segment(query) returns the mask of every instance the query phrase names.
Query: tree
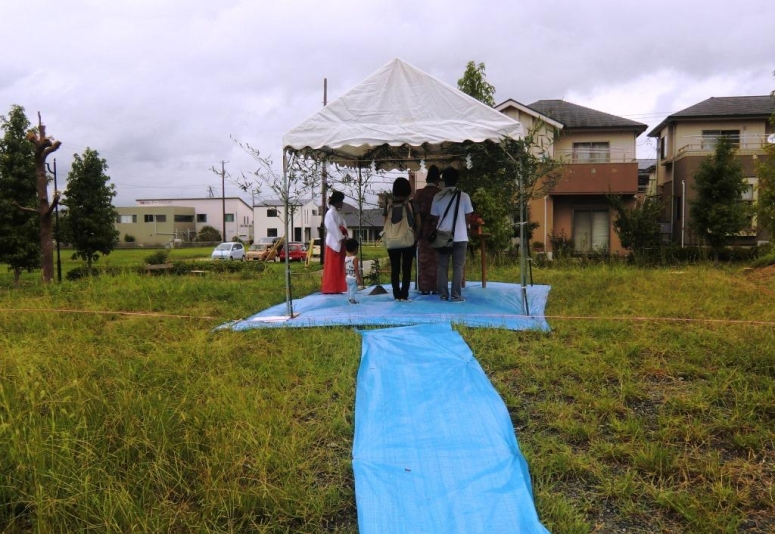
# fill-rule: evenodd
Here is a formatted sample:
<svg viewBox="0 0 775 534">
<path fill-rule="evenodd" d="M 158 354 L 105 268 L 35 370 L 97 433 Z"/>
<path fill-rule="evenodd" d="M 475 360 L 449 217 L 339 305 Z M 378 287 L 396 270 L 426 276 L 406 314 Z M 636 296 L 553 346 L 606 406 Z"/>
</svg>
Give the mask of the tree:
<svg viewBox="0 0 775 534">
<path fill-rule="evenodd" d="M 475 209 L 483 218 L 487 233 L 491 233 L 490 228 L 499 228 L 506 224 L 510 225 L 514 236 L 520 236 L 519 222 L 524 218 L 528 223 L 526 229 L 526 241 L 535 226 L 529 223 L 527 210 L 530 201 L 546 196 L 556 185 L 562 177 L 561 162 L 552 158 L 549 151 L 554 139 L 554 132 L 545 128 L 545 123 L 537 121 L 520 140 L 502 139 L 500 143 L 471 143 L 466 148 L 471 164 L 469 169 L 461 169 L 460 188 L 472 191 L 482 190 L 477 196 L 482 202 L 475 203 Z M 504 244 L 488 237 L 487 246 L 490 251 L 502 250 Z M 493 209 L 498 202 L 505 210 Z"/>
<path fill-rule="evenodd" d="M 107 255 L 112 251 L 119 238 L 119 234 L 114 225 L 116 214 L 112 201 L 116 194 L 114 186 L 108 183 L 111 178 L 104 173 L 108 167 L 106 161 L 100 158 L 97 151 L 87 148 L 82 156 L 74 153 L 74 160 L 68 178 L 68 183 L 62 203 L 68 207 L 68 226 L 69 232 L 68 241 L 76 248 L 72 259 L 79 258 L 85 260 L 90 272 L 93 262 L 99 258 L 98 252 Z"/>
<path fill-rule="evenodd" d="M 775 237 L 775 144 L 770 144 L 765 147 L 767 157 L 760 160 L 756 167 L 756 174 L 758 179 L 757 220 L 758 225 L 768 230 L 771 236 Z M 775 126 L 775 117 L 771 120 Z"/>
<path fill-rule="evenodd" d="M 35 169 L 33 157 L 34 145 L 26 138 L 30 124 L 21 106 L 13 105 L 8 117 L 0 116 L 0 122 L 5 133 L 0 142 L 0 262 L 8 264 L 14 275 L 14 284 L 18 286 L 22 270 L 30 272 L 41 266 L 41 253 L 39 243 L 39 221 L 35 211 L 20 210 L 19 206 L 33 206 L 36 200 L 36 192 Z"/>
<path fill-rule="evenodd" d="M 608 199 L 617 216 L 613 224 L 614 228 L 619 238 L 623 248 L 631 251 L 636 261 L 650 257 L 660 249 L 662 241 L 660 218 L 663 208 L 660 202 L 652 197 L 646 197 L 641 201 L 637 201 L 634 207 L 629 208 L 625 206 L 620 195 L 609 195 Z"/>
<path fill-rule="evenodd" d="M 479 63 L 478 65 L 473 61 L 468 61 L 463 77 L 456 82 L 460 91 L 472 97 L 489 106 L 493 107 L 495 103 L 494 99 L 495 87 L 486 81 L 485 68 L 485 63 Z"/>
<path fill-rule="evenodd" d="M 499 145 L 494 143 L 472 144 L 468 147 L 470 166 L 468 170 L 461 170 L 460 187 L 476 192 L 475 207 L 484 220 L 487 233 L 491 234 L 486 243 L 489 251 L 496 252 L 508 246 L 511 236 L 520 236 L 519 222 L 522 217 L 527 217 L 527 207 L 531 199 L 543 197 L 553 189 L 561 178 L 560 169 L 561 163 L 549 156 L 549 150 L 556 137 L 556 131 L 551 131 L 543 121 L 537 121 L 521 140 L 503 139 Z M 485 64 L 469 61 L 463 76 L 458 82 L 458 89 L 485 104 L 494 106 L 495 87 L 486 81 Z M 502 230 L 508 226 L 512 228 L 508 239 Z M 530 235 L 535 225 L 530 225 L 525 230 Z"/>
<path fill-rule="evenodd" d="M 756 173 L 758 181 L 757 216 L 758 224 L 769 231 L 770 235 L 775 239 L 775 144 L 769 144 L 764 148 L 767 156 L 759 161 L 756 166 Z M 770 123 L 775 127 L 775 111 L 770 118 Z M 773 91 L 770 96 L 775 100 L 775 91 Z"/>
<path fill-rule="evenodd" d="M 47 174 L 46 161 L 47 156 L 59 148 L 61 143 L 46 135 L 46 129 L 38 112 L 38 127 L 28 131 L 26 138 L 34 145 L 33 156 L 35 175 L 35 182 L 37 193 L 37 207 L 32 207 L 28 205 L 15 204 L 19 209 L 31 213 L 36 213 L 39 218 L 39 238 L 41 254 L 42 272 L 42 278 L 45 283 L 51 283 L 54 273 L 53 221 L 52 215 L 59 200 L 59 192 L 55 191 L 51 204 L 48 198 L 48 185 L 49 179 Z"/>
<path fill-rule="evenodd" d="M 747 203 L 742 201 L 742 196 L 747 187 L 740 162 L 735 158 L 734 147 L 728 138 L 723 137 L 718 140 L 714 153 L 704 159 L 694 177 L 695 182 L 693 187 L 696 192 L 696 198 L 689 201 L 692 227 L 713 250 L 714 263 L 718 263 L 719 252 L 728 242 L 731 237 L 749 226 L 751 211 Z"/>
<path fill-rule="evenodd" d="M 207 226 L 202 227 L 197 236 L 195 240 L 202 242 L 212 242 L 216 241 L 219 242 L 222 240 L 221 233 L 215 228 L 209 225 L 205 225 Z"/>
</svg>

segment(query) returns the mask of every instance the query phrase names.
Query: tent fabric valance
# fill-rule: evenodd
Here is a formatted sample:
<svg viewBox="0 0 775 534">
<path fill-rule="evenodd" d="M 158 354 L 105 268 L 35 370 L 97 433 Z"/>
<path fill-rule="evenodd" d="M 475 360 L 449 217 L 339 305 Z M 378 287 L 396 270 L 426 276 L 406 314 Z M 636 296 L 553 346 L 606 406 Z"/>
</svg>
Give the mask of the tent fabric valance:
<svg viewBox="0 0 775 534">
<path fill-rule="evenodd" d="M 469 142 L 499 142 L 504 136 L 519 140 L 524 132 L 520 123 L 399 59 L 394 59 L 378 70 L 361 83 L 291 130 L 283 136 L 283 148 L 311 155 L 325 156 L 329 161 L 354 167 L 365 159 L 371 160 L 380 147 L 403 147 L 396 150 L 385 150 L 385 160 L 395 160 L 398 153 L 403 163 L 397 167 L 412 167 L 408 160 L 432 159 L 440 157 L 458 144 Z M 391 165 L 381 164 L 382 169 Z"/>
</svg>

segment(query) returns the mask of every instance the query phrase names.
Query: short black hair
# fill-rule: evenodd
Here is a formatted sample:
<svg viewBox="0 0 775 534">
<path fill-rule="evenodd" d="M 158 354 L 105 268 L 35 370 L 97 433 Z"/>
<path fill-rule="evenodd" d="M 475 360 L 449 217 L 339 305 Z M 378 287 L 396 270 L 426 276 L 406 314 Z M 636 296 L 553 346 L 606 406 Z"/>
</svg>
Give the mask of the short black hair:
<svg viewBox="0 0 775 534">
<path fill-rule="evenodd" d="M 446 186 L 455 186 L 457 183 L 459 178 L 459 174 L 458 170 L 452 167 L 447 167 L 442 174 L 442 179 Z"/>
<path fill-rule="evenodd" d="M 355 252 L 357 251 L 359 246 L 359 242 L 354 238 L 348 238 L 345 243 L 345 248 L 347 252 Z"/>
<path fill-rule="evenodd" d="M 441 174 L 439 168 L 435 165 L 431 165 L 428 169 L 427 173 L 426 182 L 435 183 L 439 182 Z"/>
<path fill-rule="evenodd" d="M 411 195 L 411 185 L 407 178 L 400 177 L 395 179 L 392 189 L 393 196 L 398 197 L 407 197 Z"/>
</svg>

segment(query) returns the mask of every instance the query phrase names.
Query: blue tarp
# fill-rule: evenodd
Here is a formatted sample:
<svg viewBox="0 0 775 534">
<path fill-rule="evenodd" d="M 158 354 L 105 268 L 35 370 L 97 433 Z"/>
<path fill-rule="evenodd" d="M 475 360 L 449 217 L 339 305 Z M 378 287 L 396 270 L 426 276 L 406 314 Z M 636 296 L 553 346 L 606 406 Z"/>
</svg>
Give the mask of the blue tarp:
<svg viewBox="0 0 775 534">
<path fill-rule="evenodd" d="M 255 328 L 334 326 L 392 326 L 447 322 L 462 324 L 469 326 L 503 328 L 514 330 L 551 330 L 543 315 L 551 286 L 537 285 L 527 287 L 529 315 L 523 309 L 521 287 L 517 284 L 489 282 L 483 288 L 481 282 L 468 281 L 463 291 L 464 303 L 442 302 L 437 295 L 421 295 L 415 291 L 410 292 L 411 302 L 398 302 L 393 300 L 389 284 L 385 284 L 388 294 L 371 295 L 374 286 L 359 292 L 359 304 L 350 305 L 346 295 L 326 295 L 315 293 L 293 301 L 294 318 L 287 318 L 286 304 L 282 303 L 262 311 L 245 319 L 221 325 L 218 329 L 241 330 Z"/>
<path fill-rule="evenodd" d="M 538 520 L 533 500 L 528 467 L 520 451 L 507 409 L 461 336 L 448 323 L 363 331 L 362 358 L 357 380 L 353 461 L 359 529 L 360 534 L 440 533 L 548 533 Z"/>
</svg>

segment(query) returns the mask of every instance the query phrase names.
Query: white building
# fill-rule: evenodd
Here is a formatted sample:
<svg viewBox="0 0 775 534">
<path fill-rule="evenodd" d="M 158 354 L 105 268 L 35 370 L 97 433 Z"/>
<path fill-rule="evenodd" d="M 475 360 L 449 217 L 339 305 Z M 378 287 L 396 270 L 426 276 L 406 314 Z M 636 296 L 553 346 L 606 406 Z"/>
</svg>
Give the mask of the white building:
<svg viewBox="0 0 775 534">
<path fill-rule="evenodd" d="M 310 239 L 319 237 L 322 220 L 320 213 L 321 206 L 312 199 L 299 199 L 291 203 L 290 210 L 292 217 L 289 226 L 290 241 L 299 241 L 307 243 Z M 256 239 L 263 237 L 280 237 L 285 235 L 284 216 L 284 203 L 278 199 L 268 199 L 261 201 L 257 201 L 253 207 L 254 235 Z"/>
</svg>

